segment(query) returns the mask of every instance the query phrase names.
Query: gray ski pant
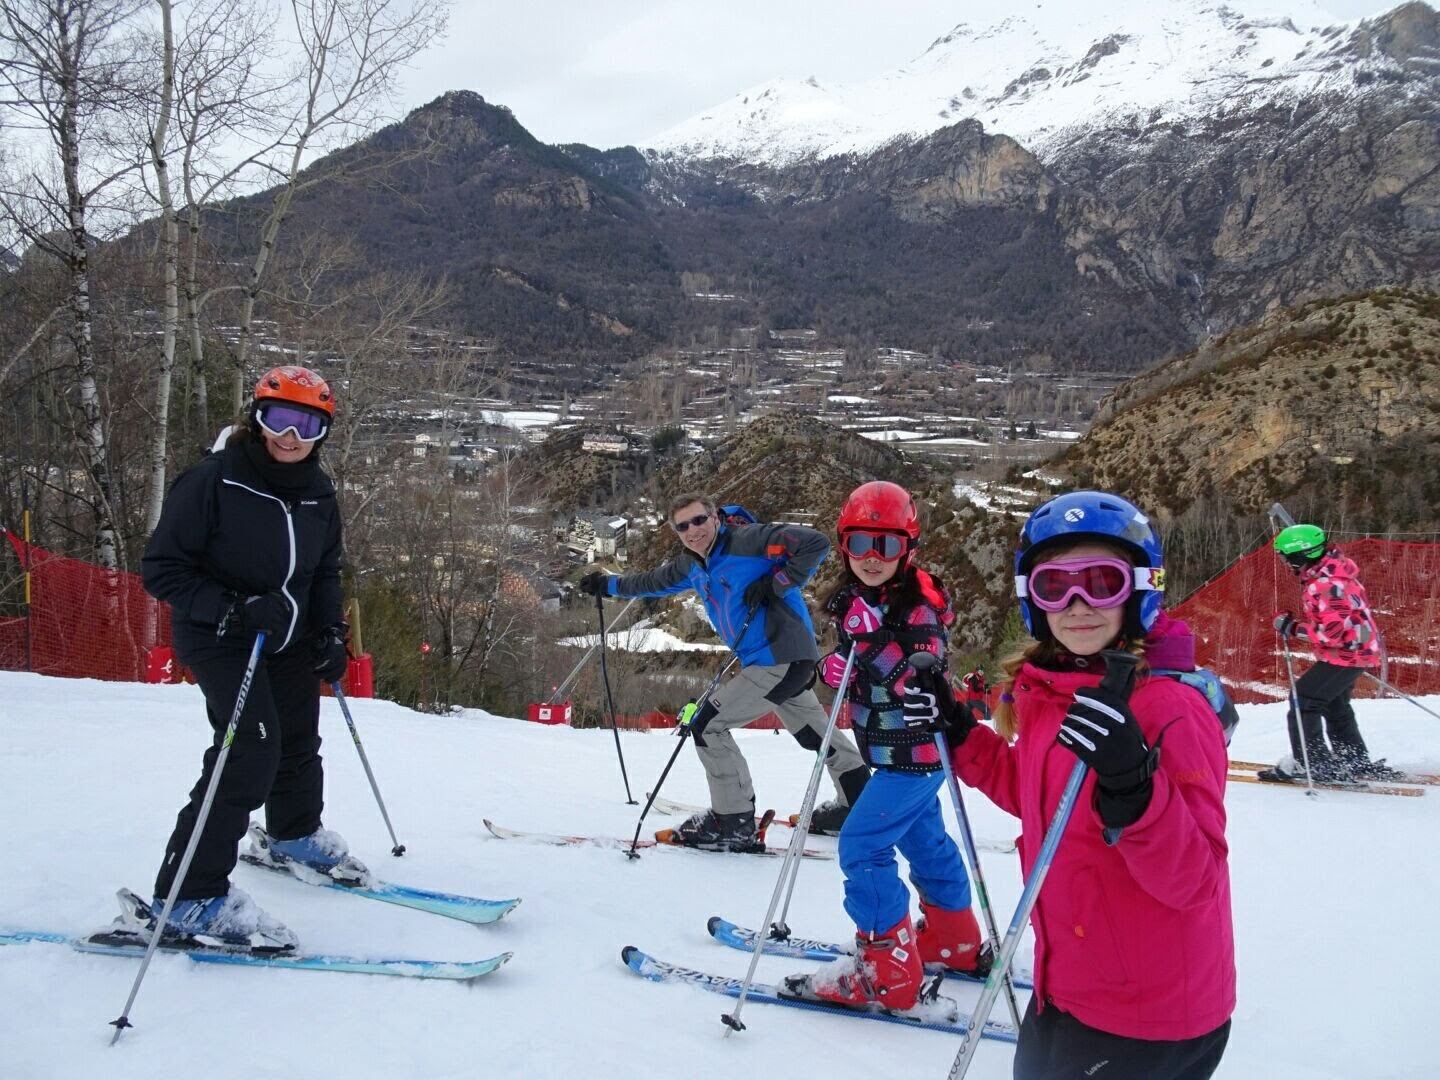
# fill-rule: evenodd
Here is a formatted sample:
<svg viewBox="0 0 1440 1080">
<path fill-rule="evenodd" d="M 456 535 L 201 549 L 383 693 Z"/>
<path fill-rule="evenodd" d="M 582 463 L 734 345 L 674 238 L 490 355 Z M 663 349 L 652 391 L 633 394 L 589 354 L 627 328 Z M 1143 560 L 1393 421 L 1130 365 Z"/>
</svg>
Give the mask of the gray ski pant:
<svg viewBox="0 0 1440 1080">
<path fill-rule="evenodd" d="M 716 691 L 712 698 L 719 711 L 705 727 L 702 737 L 695 740 L 697 753 L 708 778 L 712 810 L 721 815 L 755 811 L 755 790 L 747 763 L 730 731 L 774 711 L 794 739 L 812 753 L 819 750 L 829 716 L 810 687 L 778 704 L 767 697 L 789 672 L 791 664 L 745 667 Z M 850 802 L 839 778 L 857 768 L 868 776 L 868 771 L 849 735 L 837 728 L 833 735 L 825 763 L 841 803 Z"/>
</svg>

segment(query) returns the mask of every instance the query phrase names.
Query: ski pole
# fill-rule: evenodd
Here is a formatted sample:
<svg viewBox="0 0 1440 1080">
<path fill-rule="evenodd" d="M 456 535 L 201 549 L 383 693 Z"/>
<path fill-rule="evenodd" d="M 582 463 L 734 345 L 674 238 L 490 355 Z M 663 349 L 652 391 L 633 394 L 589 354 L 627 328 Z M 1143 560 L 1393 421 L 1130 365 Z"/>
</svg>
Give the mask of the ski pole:
<svg viewBox="0 0 1440 1080">
<path fill-rule="evenodd" d="M 1440 719 L 1440 714 L 1424 705 L 1415 698 L 1403 692 L 1382 678 L 1369 671 L 1362 671 L 1362 674 L 1371 679 L 1387 691 L 1409 702 L 1436 719 Z"/>
<path fill-rule="evenodd" d="M 793 866 L 797 864 L 807 839 L 808 831 L 828 752 L 858 650 L 858 645 L 852 645 L 821 742 L 816 752 L 815 762 L 802 806 L 800 816 L 793 831 L 762 926 L 769 927 L 775 918 L 776 910 Z M 755 948 L 734 1009 L 731 1013 L 722 1014 L 722 1021 L 729 1031 L 743 1031 L 745 1026 L 740 1019 L 740 1014 L 747 999 L 766 940 L 766 934 L 757 934 Z"/>
<path fill-rule="evenodd" d="M 625 853 L 631 860 L 639 858 L 638 847 L 639 837 L 644 821 L 680 752 L 685 740 L 691 733 L 689 727 L 681 726 L 676 729 L 679 740 L 676 747 L 649 795 L 640 815 L 631 847 Z M 717 674 L 709 686 L 697 701 L 697 706 L 704 703 L 708 699 L 720 680 L 739 658 L 733 655 Z"/>
<path fill-rule="evenodd" d="M 598 642 L 588 648 L 563 680 L 553 690 L 547 702 L 549 704 L 554 704 L 561 699 L 585 666 L 595 654 L 599 647 Z M 618 624 L 626 614 L 641 598 L 635 596 L 629 600 L 616 617 L 612 624 Z"/>
<path fill-rule="evenodd" d="M 980 1036 L 1000 989 L 1071 816 L 1088 771 L 1084 761 L 1076 761 L 1045 834 L 1041 849 L 1010 923 L 999 953 L 987 977 L 979 999 L 967 1024 L 962 1044 L 948 1075 L 948 1080 L 960 1080 L 966 1075 L 980 1041 Z M 1139 659 L 1134 654 L 1118 650 L 1105 650 L 1106 673 L 1100 685 L 1128 698 Z"/>
<path fill-rule="evenodd" d="M 1305 735 L 1298 691 L 1294 674 L 1292 658 L 1288 643 L 1288 638 L 1281 634 L 1281 642 L 1290 690 L 1290 700 L 1297 741 L 1300 743 L 1302 757 L 1307 783 L 1307 796 L 1316 796 L 1308 750 L 1308 740 Z"/>
<path fill-rule="evenodd" d="M 399 857 L 405 855 L 406 847 L 399 842 L 382 798 L 374 775 L 349 708 L 340 680 L 335 680 L 330 685 L 334 696 L 339 705 L 349 730 L 383 818 L 392 840 L 392 856 Z"/>
<path fill-rule="evenodd" d="M 158 916 L 139 970 L 120 1016 L 109 1023 L 116 1028 L 110 1045 L 116 1045 L 125 1028 L 133 1026 L 129 1019 L 129 1013 L 136 999 L 146 972 L 160 941 L 168 919 L 192 861 L 217 791 L 219 780 L 233 742 L 240 718 L 250 690 L 266 636 L 262 630 L 256 634 L 229 722 L 224 732 L 221 744 L 203 800 L 165 902 Z"/>
<path fill-rule="evenodd" d="M 998 952 L 1001 942 L 997 924 L 991 905 L 978 851 L 950 756 L 950 749 L 944 730 L 936 728 L 934 738 L 966 854 L 974 877 L 976 894 L 984 918 L 992 955 Z M 930 652 L 916 652 L 909 657 L 908 663 L 917 674 L 917 678 L 931 687 L 931 692 L 939 696 L 934 683 L 945 676 L 937 670 L 940 660 Z M 1008 1007 L 1017 1032 L 1021 1021 L 1011 973 L 1007 970 L 1004 976 L 1004 988 Z"/>
<path fill-rule="evenodd" d="M 679 741 L 676 747 L 649 795 L 640 815 L 631 847 L 625 853 L 627 858 L 634 860 L 639 859 L 638 844 L 640 834 L 644 821 L 680 752 L 686 737 L 691 733 L 688 726 L 682 726 L 678 728 Z M 712 695 L 722 678 L 738 660 L 738 653 L 732 653 L 731 657 L 716 675 L 696 702 L 697 707 L 704 704 Z M 737 646 L 743 638 L 759 606 L 751 609 L 736 638 Z"/>
<path fill-rule="evenodd" d="M 614 740 L 627 798 L 627 805 L 638 805 L 631 792 L 618 731 L 618 721 L 615 710 L 608 673 L 606 642 L 607 632 L 605 622 L 603 597 L 597 593 L 595 598 L 599 623 L 599 651 L 601 676 Z"/>
<path fill-rule="evenodd" d="M 792 863 L 784 898 L 778 918 L 769 924 L 767 932 L 769 940 L 780 942 L 788 941 L 792 932 L 788 925 L 788 913 L 802 860 L 797 857 Z M 802 805 L 803 830 L 808 841 L 808 832 L 813 815 L 813 798 L 811 811 L 807 814 Z M 843 691 L 837 691 L 837 700 L 844 697 Z M 796 829 L 801 829 L 801 821 L 797 819 Z"/>
</svg>

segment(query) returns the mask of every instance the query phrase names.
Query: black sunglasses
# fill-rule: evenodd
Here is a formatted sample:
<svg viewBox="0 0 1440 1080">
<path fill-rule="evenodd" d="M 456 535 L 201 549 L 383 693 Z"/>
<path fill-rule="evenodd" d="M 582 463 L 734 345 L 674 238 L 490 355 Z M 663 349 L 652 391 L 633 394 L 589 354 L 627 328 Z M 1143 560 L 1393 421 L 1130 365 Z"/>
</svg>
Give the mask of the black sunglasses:
<svg viewBox="0 0 1440 1080">
<path fill-rule="evenodd" d="M 678 534 L 683 534 L 688 531 L 691 527 L 699 527 L 711 518 L 709 513 L 705 513 L 697 515 L 690 519 L 672 523 L 672 526 Z"/>
</svg>

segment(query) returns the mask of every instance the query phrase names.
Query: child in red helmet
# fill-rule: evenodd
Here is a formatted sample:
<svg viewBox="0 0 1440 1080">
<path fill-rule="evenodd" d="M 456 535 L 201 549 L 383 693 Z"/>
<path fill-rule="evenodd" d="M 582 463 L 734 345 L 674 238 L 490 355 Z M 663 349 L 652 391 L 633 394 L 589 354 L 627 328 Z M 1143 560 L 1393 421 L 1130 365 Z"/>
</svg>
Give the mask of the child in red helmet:
<svg viewBox="0 0 1440 1080">
<path fill-rule="evenodd" d="M 904 1010 L 915 1006 L 926 964 L 972 972 L 988 965 L 971 902 L 969 879 L 957 846 L 945 831 L 938 795 L 944 779 L 931 729 L 906 723 L 902 690 L 911 671 L 906 658 L 919 649 L 945 658 L 947 628 L 955 619 L 942 584 L 910 560 L 921 533 L 915 501 L 905 489 L 890 482 L 870 482 L 853 491 L 842 509 L 837 528 L 846 572 L 825 605 L 836 624 L 839 646 L 820 663 L 822 681 L 845 693 L 860 753 L 876 771 L 840 827 L 839 858 L 845 878 L 845 909 L 857 926 L 857 958 L 786 982 L 792 993 L 840 1004 Z M 911 924 L 909 892 L 899 878 L 895 850 L 906 856 L 924 915 L 917 929 Z M 840 685 L 851 648 L 856 652 L 848 685 Z"/>
</svg>

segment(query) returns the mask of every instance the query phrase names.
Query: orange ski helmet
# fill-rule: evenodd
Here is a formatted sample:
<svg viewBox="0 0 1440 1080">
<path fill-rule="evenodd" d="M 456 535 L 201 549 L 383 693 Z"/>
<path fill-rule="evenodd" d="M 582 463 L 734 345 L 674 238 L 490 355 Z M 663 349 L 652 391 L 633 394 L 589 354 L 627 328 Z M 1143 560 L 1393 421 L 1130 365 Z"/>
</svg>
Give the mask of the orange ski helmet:
<svg viewBox="0 0 1440 1080">
<path fill-rule="evenodd" d="M 320 376 L 307 368 L 292 365 L 273 368 L 262 375 L 255 386 L 254 397 L 257 404 L 266 400 L 280 400 L 316 409 L 333 418 L 335 405 L 333 394 L 327 382 Z"/>
</svg>

